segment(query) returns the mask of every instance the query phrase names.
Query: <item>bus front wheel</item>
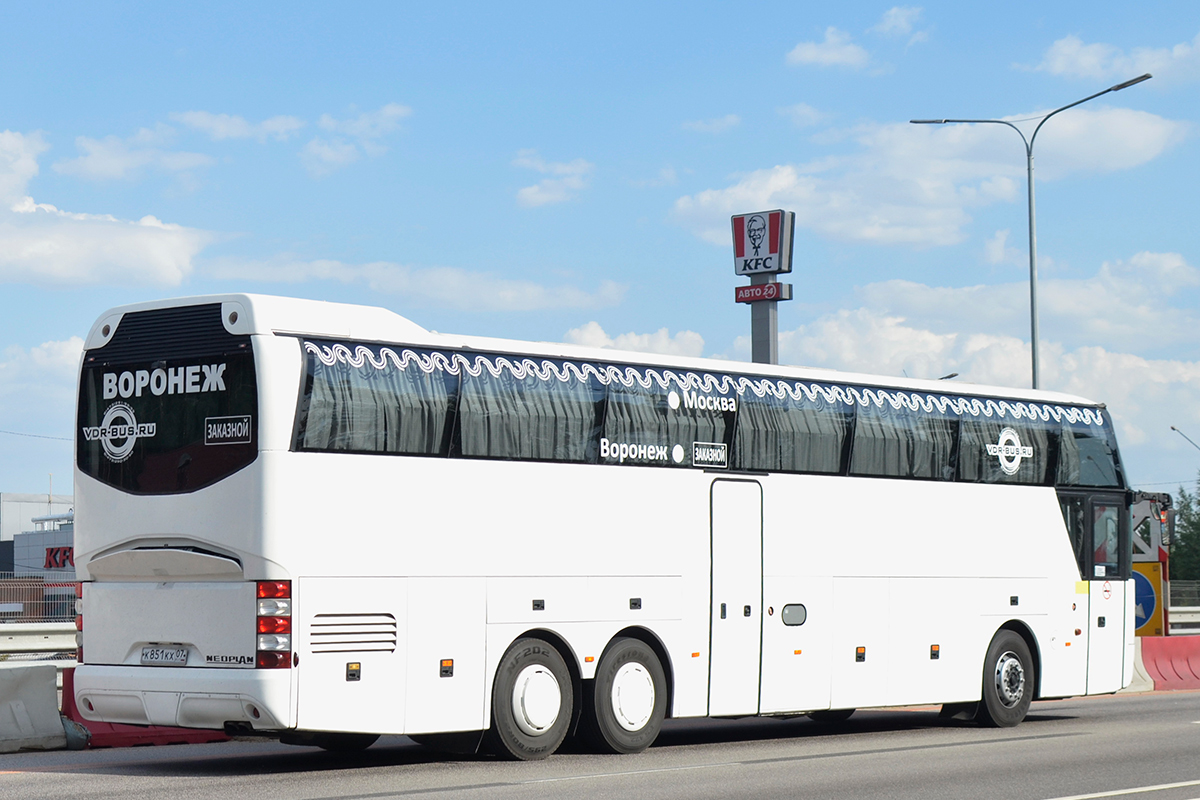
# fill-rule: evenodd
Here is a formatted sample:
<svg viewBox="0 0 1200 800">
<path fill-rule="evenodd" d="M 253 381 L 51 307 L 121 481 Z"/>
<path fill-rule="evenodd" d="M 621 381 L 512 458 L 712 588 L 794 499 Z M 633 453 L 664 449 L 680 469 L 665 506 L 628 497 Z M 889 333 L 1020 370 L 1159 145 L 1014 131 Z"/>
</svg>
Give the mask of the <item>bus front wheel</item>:
<svg viewBox="0 0 1200 800">
<path fill-rule="evenodd" d="M 654 742 L 660 731 L 666 712 L 667 689 L 665 672 L 654 650 L 640 640 L 632 638 L 619 638 L 614 641 L 601 657 L 592 686 L 587 723 L 589 739 L 596 748 L 604 752 L 626 754 L 642 752 Z"/>
<path fill-rule="evenodd" d="M 977 721 L 986 726 L 995 727 L 1014 727 L 1026 717 L 1034 691 L 1034 676 L 1030 651 L 1024 639 L 1015 632 L 1006 629 L 998 632 L 989 646 L 985 662 L 982 686 L 983 701 L 979 707 Z"/>
<path fill-rule="evenodd" d="M 545 758 L 557 750 L 563 741 L 571 724 L 574 696 L 571 676 L 563 658 L 553 646 L 541 639 L 523 638 L 513 643 L 503 657 L 494 683 L 492 705 L 491 749 L 499 755 L 521 760 L 536 760 Z"/>
</svg>

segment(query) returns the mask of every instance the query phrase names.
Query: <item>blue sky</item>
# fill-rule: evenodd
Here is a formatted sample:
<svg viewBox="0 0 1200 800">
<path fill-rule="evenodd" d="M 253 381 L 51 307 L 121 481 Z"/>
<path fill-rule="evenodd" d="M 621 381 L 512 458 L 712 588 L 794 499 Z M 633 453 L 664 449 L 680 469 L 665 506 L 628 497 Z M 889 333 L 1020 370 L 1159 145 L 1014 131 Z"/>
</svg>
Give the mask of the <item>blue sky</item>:
<svg viewBox="0 0 1200 800">
<path fill-rule="evenodd" d="M 729 214 L 779 207 L 796 211 L 795 300 L 779 306 L 782 362 L 922 378 L 960 372 L 960 381 L 1029 385 L 1028 278 L 1024 153 L 1017 135 L 1001 126 L 915 126 L 912 117 L 1029 118 L 1148 71 L 1155 79 L 1056 116 L 1039 134 L 1036 149 L 1043 385 L 1108 403 L 1134 483 L 1167 491 L 1196 477 L 1200 453 L 1170 429 L 1173 424 L 1200 441 L 1200 279 L 1197 117 L 1200 80 L 1200 9 L 1193 3 L 1155 3 L 1148 11 L 1117 4 L 688 4 L 525 4 L 519 11 L 488 4 L 211 4 L 183 10 L 165 4 L 9 5 L 0 32 L 0 400 L 0 491 L 40 491 L 69 483 L 70 451 L 69 439 L 79 341 L 99 313 L 114 304 L 208 292 L 249 291 L 382 305 L 435 330 L 749 359 L 749 310 L 734 303 Z"/>
</svg>

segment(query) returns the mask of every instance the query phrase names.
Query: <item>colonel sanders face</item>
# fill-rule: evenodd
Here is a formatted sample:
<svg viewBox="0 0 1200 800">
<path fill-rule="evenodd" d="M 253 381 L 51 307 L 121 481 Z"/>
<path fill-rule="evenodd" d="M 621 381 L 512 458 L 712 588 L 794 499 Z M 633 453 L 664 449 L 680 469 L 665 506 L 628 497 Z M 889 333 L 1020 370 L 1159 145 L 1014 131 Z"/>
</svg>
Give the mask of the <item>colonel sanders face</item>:
<svg viewBox="0 0 1200 800">
<path fill-rule="evenodd" d="M 766 227 L 765 222 L 761 216 L 756 215 L 750 219 L 747 225 L 747 234 L 754 250 L 754 255 L 759 255 L 759 252 L 765 232 Z"/>
</svg>

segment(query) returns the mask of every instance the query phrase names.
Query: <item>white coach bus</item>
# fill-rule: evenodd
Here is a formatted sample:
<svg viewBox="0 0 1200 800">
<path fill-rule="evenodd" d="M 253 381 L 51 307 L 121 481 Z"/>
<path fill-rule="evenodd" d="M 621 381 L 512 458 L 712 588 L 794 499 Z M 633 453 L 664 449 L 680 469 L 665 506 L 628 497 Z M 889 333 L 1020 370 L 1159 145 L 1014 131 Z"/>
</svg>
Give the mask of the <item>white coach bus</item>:
<svg viewBox="0 0 1200 800">
<path fill-rule="evenodd" d="M 73 689 L 83 716 L 100 721 L 256 732 L 329 748 L 367 746 L 380 734 L 407 734 L 436 743 L 481 741 L 501 756 L 543 758 L 572 735 L 610 752 L 638 752 L 653 743 L 664 718 L 805 714 L 838 721 L 856 708 L 936 703 L 994 726 L 1017 725 L 1034 699 L 1115 692 L 1132 679 L 1134 632 L 1128 490 L 1105 406 L 1063 394 L 437 334 L 383 309 L 248 295 L 222 295 L 131 305 L 103 314 L 87 336 L 80 373 L 75 483 L 76 564 L 81 580 L 81 651 Z"/>
</svg>

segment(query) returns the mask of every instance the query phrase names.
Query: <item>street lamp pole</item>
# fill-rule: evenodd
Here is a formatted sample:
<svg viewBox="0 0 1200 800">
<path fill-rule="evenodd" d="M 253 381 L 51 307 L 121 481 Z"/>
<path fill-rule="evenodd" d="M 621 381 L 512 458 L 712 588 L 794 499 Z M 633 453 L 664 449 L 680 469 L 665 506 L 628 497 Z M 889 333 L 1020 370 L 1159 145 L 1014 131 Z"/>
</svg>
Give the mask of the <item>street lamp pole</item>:
<svg viewBox="0 0 1200 800">
<path fill-rule="evenodd" d="M 1061 112 L 1108 93 L 1121 90 L 1150 79 L 1152 75 L 1147 73 L 1051 111 L 1041 118 L 1032 135 L 1027 139 L 1022 131 L 1010 121 L 995 119 L 914 119 L 909 122 L 915 124 L 986 123 L 1006 125 L 1016 131 L 1024 143 L 1027 156 L 1027 184 L 1028 206 L 1031 330 L 1032 374 L 1032 388 L 1040 389 L 1039 350 L 1039 330 L 1037 296 L 1036 229 L 1035 212 L 1033 145 L 1037 134 L 1048 119 Z"/>
</svg>

